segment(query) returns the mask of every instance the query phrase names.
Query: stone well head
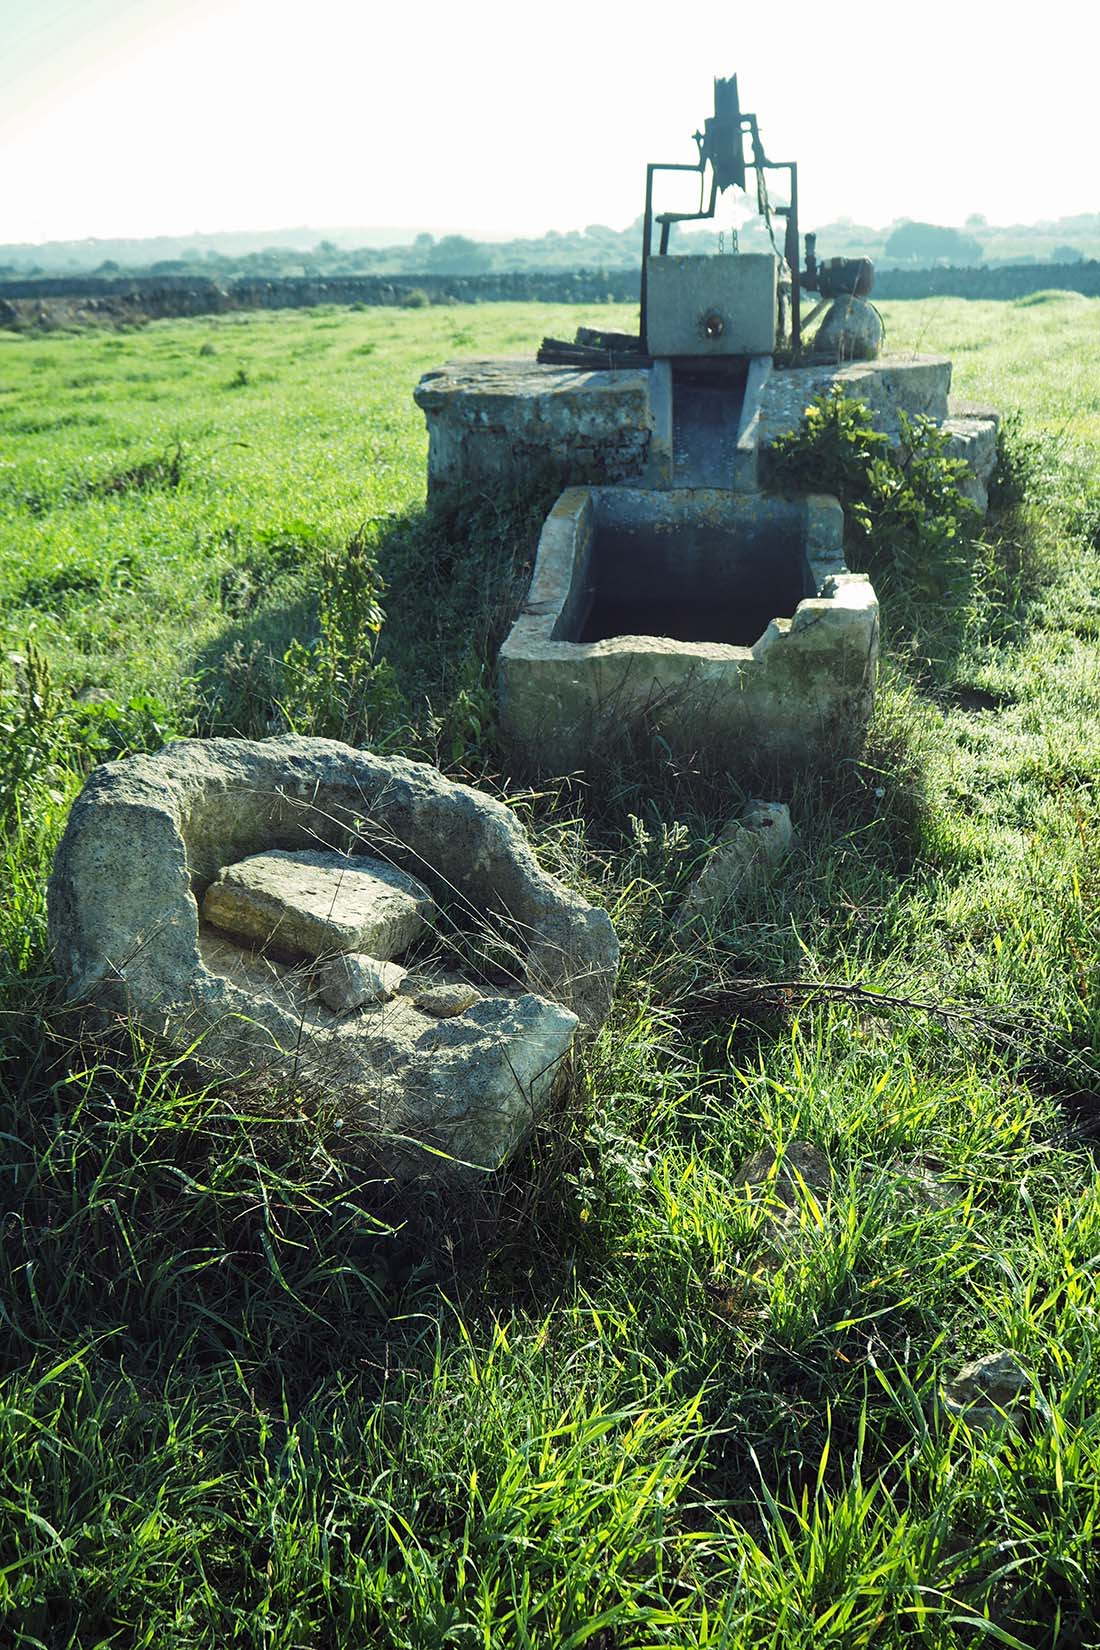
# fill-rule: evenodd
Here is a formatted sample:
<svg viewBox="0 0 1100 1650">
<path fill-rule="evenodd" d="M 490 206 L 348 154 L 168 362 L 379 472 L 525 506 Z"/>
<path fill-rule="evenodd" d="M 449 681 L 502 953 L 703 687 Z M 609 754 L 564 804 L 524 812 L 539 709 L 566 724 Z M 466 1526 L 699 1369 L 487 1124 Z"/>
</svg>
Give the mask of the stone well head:
<svg viewBox="0 0 1100 1650">
<path fill-rule="evenodd" d="M 592 487 L 564 491 L 544 525 L 527 602 L 500 652 L 499 679 L 503 721 L 517 747 L 527 750 L 535 768 L 584 768 L 623 728 L 643 727 L 657 733 L 678 753 L 720 768 L 735 763 L 746 747 L 790 761 L 816 757 L 824 741 L 849 743 L 861 733 L 871 707 L 878 641 L 877 601 L 867 577 L 848 573 L 843 562 L 843 514 L 836 499 L 817 495 L 793 500 L 696 488 L 659 493 L 634 488 Z"/>
</svg>

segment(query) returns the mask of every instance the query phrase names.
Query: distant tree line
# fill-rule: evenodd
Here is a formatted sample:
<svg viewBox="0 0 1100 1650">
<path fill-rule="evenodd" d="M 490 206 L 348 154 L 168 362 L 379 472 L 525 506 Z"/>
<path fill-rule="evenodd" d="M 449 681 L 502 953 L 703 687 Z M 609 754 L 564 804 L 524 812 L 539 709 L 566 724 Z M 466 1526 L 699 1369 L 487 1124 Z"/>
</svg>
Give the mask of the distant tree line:
<svg viewBox="0 0 1100 1650">
<path fill-rule="evenodd" d="M 89 273 L 107 277 L 137 275 L 270 279 L 325 279 L 359 275 L 454 276 L 599 268 L 610 271 L 636 269 L 641 259 L 641 219 L 620 230 L 598 223 L 568 232 L 551 231 L 540 237 L 483 242 L 457 232 L 436 236 L 424 230 L 405 244 L 345 244 L 355 231 L 340 232 L 345 245 L 327 235 L 310 244 L 256 246 L 254 234 L 212 236 L 202 245 L 196 237 L 150 241 L 54 243 L 41 247 L 0 245 L 0 277 Z M 881 229 L 844 219 L 817 227 L 819 256 L 866 254 L 882 268 L 921 268 L 1071 262 L 1100 255 L 1100 214 L 1085 214 L 1051 223 L 997 228 L 975 213 L 962 228 L 905 220 Z M 755 216 L 737 229 L 708 229 L 680 235 L 680 247 L 705 253 L 738 245 L 742 251 L 767 251 L 772 245 L 765 223 Z M 308 232 L 293 231 L 296 241 Z"/>
</svg>

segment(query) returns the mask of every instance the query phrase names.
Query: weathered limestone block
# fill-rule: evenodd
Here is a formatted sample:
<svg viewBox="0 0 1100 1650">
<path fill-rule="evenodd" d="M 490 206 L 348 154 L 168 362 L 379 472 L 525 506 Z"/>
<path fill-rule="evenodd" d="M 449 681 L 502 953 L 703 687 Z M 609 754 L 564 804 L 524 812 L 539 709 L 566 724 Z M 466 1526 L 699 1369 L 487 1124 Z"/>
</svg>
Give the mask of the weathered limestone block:
<svg viewBox="0 0 1100 1650">
<path fill-rule="evenodd" d="M 965 1422 L 973 1431 L 988 1432 L 1007 1425 L 1019 1426 L 1026 1415 L 1032 1389 L 1032 1380 L 1013 1352 L 1003 1350 L 989 1353 L 964 1365 L 942 1392 L 942 1402 L 949 1413 Z"/>
<path fill-rule="evenodd" d="M 419 881 L 378 859 L 315 850 L 272 850 L 224 868 L 203 896 L 202 918 L 233 937 L 283 958 L 321 957 L 334 951 L 363 953 L 385 961 L 408 949 L 426 930 L 436 913 L 435 901 Z"/>
<path fill-rule="evenodd" d="M 321 963 L 315 975 L 315 987 L 322 1002 L 336 1013 L 349 1013 L 365 1006 L 387 1001 L 397 995 L 408 971 L 399 965 L 357 952 L 340 952 Z"/>
<path fill-rule="evenodd" d="M 610 919 L 540 869 L 516 818 L 502 805 L 421 765 L 330 742 L 289 736 L 265 741 L 188 741 L 96 769 L 74 806 L 57 855 L 49 889 L 49 928 L 54 960 L 71 1002 L 125 1014 L 217 1075 L 285 1089 L 333 1107 L 392 1172 L 406 1179 L 498 1166 L 548 1102 L 576 1032 L 598 1030 L 610 1007 L 618 950 Z M 487 994 L 451 1020 L 438 1021 L 404 996 L 339 1017 L 313 996 L 308 964 L 294 968 L 237 946 L 199 919 L 201 899 L 222 868 L 271 849 L 314 850 L 321 846 L 344 854 L 371 853 L 423 883 L 451 928 L 495 933 L 512 946 L 522 976 L 515 993 Z"/>
<path fill-rule="evenodd" d="M 757 438 L 766 462 L 766 451 L 779 435 L 798 428 L 806 406 L 818 395 L 837 386 L 845 395 L 863 401 L 872 413 L 874 427 L 900 442 L 898 413 L 926 416 L 941 423 L 947 418 L 952 365 L 946 357 L 930 354 L 906 356 L 882 356 L 878 360 L 839 365 L 818 365 L 773 371 L 763 388 Z"/>
<path fill-rule="evenodd" d="M 528 359 L 459 360 L 424 375 L 413 395 L 426 416 L 429 438 L 428 483 L 431 497 L 474 482 L 508 486 L 529 481 L 532 474 L 553 473 L 563 484 L 589 480 L 642 480 L 648 485 L 667 485 L 671 476 L 672 450 L 671 408 L 667 369 L 636 368 L 601 371 L 541 365 Z"/>
<path fill-rule="evenodd" d="M 884 325 L 875 307 L 864 298 L 846 295 L 836 299 L 831 303 L 814 336 L 812 347 L 814 353 L 828 355 L 843 363 L 875 360 L 880 354 L 885 335 Z"/>
<path fill-rule="evenodd" d="M 565 486 L 599 482 L 662 488 L 714 486 L 751 493 L 768 475 L 768 451 L 778 435 L 797 427 L 806 406 L 816 395 L 834 386 L 869 406 L 875 427 L 901 446 L 899 414 L 923 415 L 942 425 L 949 418 L 950 360 L 931 354 L 851 359 L 856 322 L 862 354 L 870 350 L 882 327 L 875 310 L 862 299 L 837 300 L 816 338 L 824 347 L 835 317 L 839 363 L 774 369 L 769 356 L 752 358 L 739 416 L 731 409 L 728 463 L 722 443 L 720 475 L 711 474 L 713 430 L 703 429 L 703 449 L 675 451 L 674 426 L 691 424 L 688 388 L 674 382 L 669 362 L 605 371 L 541 365 L 529 359 L 459 360 L 423 376 L 414 394 L 429 426 L 429 491 L 435 496 L 471 483 L 507 486 L 527 482 L 533 474 L 552 474 Z M 988 478 L 988 435 L 969 423 L 949 430 L 976 475 L 971 495 L 982 506 Z"/>
<path fill-rule="evenodd" d="M 768 881 L 790 851 L 793 843 L 793 832 L 789 809 L 782 803 L 751 800 L 738 817 L 727 824 L 706 864 L 689 889 L 681 908 L 680 922 L 685 925 L 697 920 L 709 924 L 719 919 L 727 906 L 738 894 Z"/>
<path fill-rule="evenodd" d="M 766 1275 L 777 1271 L 805 1242 L 808 1209 L 815 1205 L 821 1208 L 831 1200 L 834 1178 L 832 1166 L 823 1152 L 812 1144 L 797 1139 L 788 1142 L 780 1152 L 769 1146 L 760 1147 L 732 1176 L 732 1184 L 744 1188 L 750 1200 L 764 1209 L 767 1235 L 755 1258 L 756 1268 Z M 810 1230 L 817 1232 L 817 1219 L 809 1221 Z"/>
<path fill-rule="evenodd" d="M 986 409 L 958 409 L 944 422 L 943 429 L 949 438 L 947 451 L 950 456 L 964 460 L 969 473 L 963 480 L 961 490 L 984 514 L 988 509 L 989 498 L 988 489 L 996 463 L 999 418 L 996 412 Z"/>
<path fill-rule="evenodd" d="M 948 455 L 963 459 L 971 472 L 961 491 L 984 513 L 988 506 L 988 485 L 996 460 L 998 415 L 990 409 L 950 406 L 951 362 L 945 357 L 926 355 L 908 358 L 890 357 L 833 367 L 819 365 L 773 372 L 763 387 L 757 431 L 761 471 L 768 478 L 768 451 L 778 436 L 799 426 L 805 406 L 817 395 L 836 386 L 847 395 L 863 401 L 871 411 L 874 428 L 887 435 L 899 452 L 904 446 L 898 414 L 929 417 L 949 436 Z"/>
<path fill-rule="evenodd" d="M 448 1018 L 466 1011 L 480 998 L 480 992 L 474 987 L 462 982 L 442 983 L 427 990 L 417 990 L 414 997 L 415 1005 L 424 1012 L 440 1018 Z"/>
<path fill-rule="evenodd" d="M 732 1177 L 732 1184 L 746 1187 L 751 1195 L 788 1208 L 797 1207 L 808 1192 L 818 1200 L 830 1195 L 833 1178 L 832 1167 L 824 1153 L 812 1144 L 797 1139 L 788 1142 L 781 1153 L 768 1146 L 761 1147 L 746 1160 Z"/>
</svg>

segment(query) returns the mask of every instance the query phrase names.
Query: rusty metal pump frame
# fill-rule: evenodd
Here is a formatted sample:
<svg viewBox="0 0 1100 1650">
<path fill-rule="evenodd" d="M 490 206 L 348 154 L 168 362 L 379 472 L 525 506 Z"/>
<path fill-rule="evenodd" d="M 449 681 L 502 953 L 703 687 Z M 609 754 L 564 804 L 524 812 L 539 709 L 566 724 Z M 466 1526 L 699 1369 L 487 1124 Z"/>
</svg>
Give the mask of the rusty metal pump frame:
<svg viewBox="0 0 1100 1650">
<path fill-rule="evenodd" d="M 647 264 L 652 255 L 653 224 L 661 225 L 658 256 L 667 254 L 672 224 L 715 218 L 718 195 L 732 185 L 744 189 L 748 170 L 756 172 L 758 210 L 767 220 L 772 215 L 786 219 L 783 255 L 790 273 L 790 346 L 796 356 L 800 348 L 801 336 L 797 163 L 772 161 L 765 154 L 755 114 L 740 111 L 737 76 L 714 80 L 714 115 L 705 119 L 703 131 L 692 134 L 699 153 L 694 163 L 651 163 L 647 164 L 641 275 L 641 348 L 647 348 Z M 694 212 L 653 212 L 654 177 L 658 172 L 695 172 L 701 176 L 700 209 Z M 766 171 L 786 172 L 789 177 L 789 203 L 772 206 L 768 198 L 765 178 Z M 745 136 L 751 140 L 751 159 L 745 157 Z M 711 172 L 709 198 L 705 197 L 707 167 Z"/>
</svg>

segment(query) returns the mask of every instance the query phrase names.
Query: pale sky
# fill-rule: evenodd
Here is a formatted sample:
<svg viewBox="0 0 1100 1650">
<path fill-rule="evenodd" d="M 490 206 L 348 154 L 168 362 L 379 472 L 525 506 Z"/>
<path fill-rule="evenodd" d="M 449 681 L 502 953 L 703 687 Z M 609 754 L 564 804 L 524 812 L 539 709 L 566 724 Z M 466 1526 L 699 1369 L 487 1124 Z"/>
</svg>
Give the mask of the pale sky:
<svg viewBox="0 0 1100 1650">
<path fill-rule="evenodd" d="M 0 242 L 297 226 L 408 225 L 533 234 L 603 222 L 621 229 L 642 210 L 645 162 L 694 158 L 691 134 L 711 110 L 713 76 L 738 73 L 742 108 L 757 113 L 769 155 L 799 161 L 803 228 L 843 215 L 877 225 L 901 216 L 958 224 L 972 211 L 1000 224 L 1100 209 L 1097 73 L 1100 15 L 1098 1 L 872 0 L 844 5 L 756 1 L 542 0 L 224 0 L 0 0 Z M 737 217 L 732 191 L 718 225 Z"/>
</svg>

